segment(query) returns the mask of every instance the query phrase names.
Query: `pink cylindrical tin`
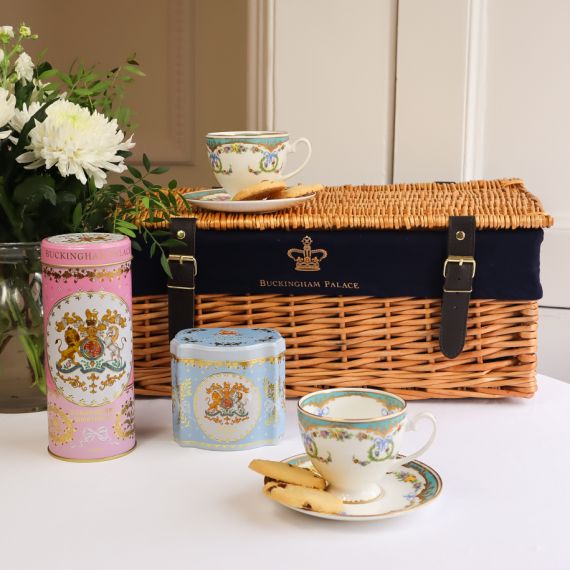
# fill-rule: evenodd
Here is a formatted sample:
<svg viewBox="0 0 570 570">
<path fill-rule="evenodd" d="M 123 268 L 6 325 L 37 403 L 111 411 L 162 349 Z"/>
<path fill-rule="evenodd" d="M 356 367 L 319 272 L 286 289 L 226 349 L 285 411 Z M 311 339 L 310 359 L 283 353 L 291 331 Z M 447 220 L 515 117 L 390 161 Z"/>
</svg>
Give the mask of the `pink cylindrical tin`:
<svg viewBox="0 0 570 570">
<path fill-rule="evenodd" d="M 75 461 L 95 461 L 115 458 L 127 453 L 135 447 L 131 274 L 131 246 L 129 238 L 116 234 L 94 233 L 77 233 L 50 237 L 43 240 L 41 246 L 45 343 L 45 361 L 48 405 L 49 453 L 61 459 Z"/>
</svg>

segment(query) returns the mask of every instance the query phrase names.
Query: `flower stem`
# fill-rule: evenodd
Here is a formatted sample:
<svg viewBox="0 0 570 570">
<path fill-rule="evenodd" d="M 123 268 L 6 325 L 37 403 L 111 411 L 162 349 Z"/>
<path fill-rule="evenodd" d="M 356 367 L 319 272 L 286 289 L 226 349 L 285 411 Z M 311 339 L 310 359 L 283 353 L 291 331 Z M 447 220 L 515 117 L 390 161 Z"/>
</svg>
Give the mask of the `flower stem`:
<svg viewBox="0 0 570 570">
<path fill-rule="evenodd" d="M 17 241 L 26 241 L 22 228 L 22 225 L 16 222 L 17 217 L 13 207 L 13 205 L 6 194 L 5 190 L 4 179 L 0 176 L 0 205 L 5 213 L 6 217 L 10 224 L 14 235 Z"/>
<path fill-rule="evenodd" d="M 14 265 L 12 276 L 8 280 L 8 288 L 12 290 L 12 295 L 8 294 L 5 300 L 9 315 L 9 323 L 8 328 L 14 331 L 25 352 L 33 378 L 33 385 L 38 387 L 42 393 L 46 394 L 45 374 L 43 364 L 43 320 L 40 306 L 32 293 L 28 280 L 29 272 L 34 270 L 25 263 Z M 17 298 L 19 294 L 23 302 L 20 308 Z"/>
</svg>

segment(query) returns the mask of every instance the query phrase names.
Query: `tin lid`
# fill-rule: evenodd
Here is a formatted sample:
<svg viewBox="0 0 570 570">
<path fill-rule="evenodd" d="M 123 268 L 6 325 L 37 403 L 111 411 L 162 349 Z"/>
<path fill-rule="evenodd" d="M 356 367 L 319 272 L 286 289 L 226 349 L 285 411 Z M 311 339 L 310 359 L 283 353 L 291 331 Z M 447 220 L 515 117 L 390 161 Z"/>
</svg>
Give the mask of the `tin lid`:
<svg viewBox="0 0 570 570">
<path fill-rule="evenodd" d="M 41 260 L 44 265 L 71 267 L 109 265 L 125 262 L 131 259 L 131 243 L 129 238 L 123 235 L 108 233 L 71 233 L 48 237 L 41 241 Z"/>
<path fill-rule="evenodd" d="M 171 342 L 171 353 L 178 358 L 188 358 L 216 360 L 248 360 L 276 356 L 285 351 L 285 342 L 279 332 L 273 329 L 265 328 L 195 328 L 180 331 Z"/>
</svg>

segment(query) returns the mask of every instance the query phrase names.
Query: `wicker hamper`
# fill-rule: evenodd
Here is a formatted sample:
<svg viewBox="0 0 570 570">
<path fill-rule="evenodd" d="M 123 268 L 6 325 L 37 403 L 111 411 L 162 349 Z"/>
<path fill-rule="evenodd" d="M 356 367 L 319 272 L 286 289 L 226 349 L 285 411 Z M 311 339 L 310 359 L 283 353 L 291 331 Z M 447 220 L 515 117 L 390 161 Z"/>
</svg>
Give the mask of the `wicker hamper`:
<svg viewBox="0 0 570 570">
<path fill-rule="evenodd" d="M 287 342 L 287 395 L 293 398 L 324 387 L 363 386 L 383 388 L 409 399 L 481 397 L 531 397 L 536 390 L 536 361 L 538 306 L 536 300 L 471 299 L 464 351 L 456 359 L 449 359 L 440 353 L 438 339 L 441 299 L 420 297 L 265 293 L 243 294 L 201 294 L 198 284 L 195 327 L 271 327 L 279 330 Z M 198 245 L 205 231 L 344 230 L 446 230 L 449 215 L 475 215 L 478 230 L 538 230 L 552 225 L 553 219 L 544 213 L 540 201 L 526 190 L 521 180 L 510 180 L 327 188 L 314 199 L 295 209 L 268 214 L 228 214 L 208 212 L 188 213 L 198 218 Z M 136 393 L 143 395 L 170 395 L 170 359 L 168 337 L 168 306 L 165 294 L 135 296 L 133 303 Z M 199 257 L 199 267 L 214 261 Z"/>
</svg>

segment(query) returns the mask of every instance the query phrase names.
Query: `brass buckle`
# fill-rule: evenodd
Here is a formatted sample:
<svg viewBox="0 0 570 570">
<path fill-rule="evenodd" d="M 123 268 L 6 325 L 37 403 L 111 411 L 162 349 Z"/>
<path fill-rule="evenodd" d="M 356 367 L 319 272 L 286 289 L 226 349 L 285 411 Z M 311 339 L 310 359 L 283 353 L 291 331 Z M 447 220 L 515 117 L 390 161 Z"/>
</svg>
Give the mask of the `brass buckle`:
<svg viewBox="0 0 570 570">
<path fill-rule="evenodd" d="M 171 262 L 171 261 L 178 262 L 181 264 L 185 262 L 192 262 L 194 266 L 194 277 L 198 276 L 197 275 L 198 271 L 197 261 L 194 256 L 173 254 L 168 255 L 168 261 Z"/>
<path fill-rule="evenodd" d="M 449 255 L 445 261 L 443 271 L 443 275 L 445 278 L 447 277 L 446 272 L 448 263 L 458 263 L 461 267 L 465 263 L 469 263 L 473 265 L 471 278 L 473 278 L 475 274 L 476 270 L 476 263 L 475 259 L 471 256 L 459 256 Z"/>
</svg>

